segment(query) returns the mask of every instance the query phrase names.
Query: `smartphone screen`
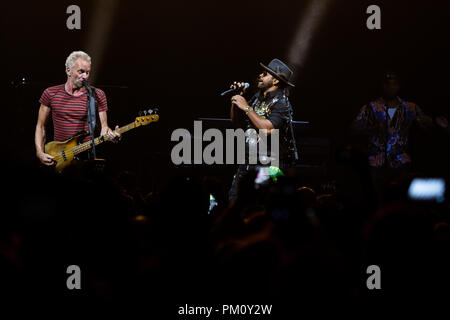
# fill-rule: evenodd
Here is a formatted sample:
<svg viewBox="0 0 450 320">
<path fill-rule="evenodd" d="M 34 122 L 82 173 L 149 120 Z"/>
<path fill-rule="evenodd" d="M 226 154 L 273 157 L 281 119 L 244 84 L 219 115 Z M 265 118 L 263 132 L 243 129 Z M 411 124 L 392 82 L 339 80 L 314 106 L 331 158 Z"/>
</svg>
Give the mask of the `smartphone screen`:
<svg viewBox="0 0 450 320">
<path fill-rule="evenodd" d="M 211 193 L 210 195 L 210 203 L 209 207 L 208 214 L 210 214 L 214 207 L 218 205 L 218 203 L 215 198 Z"/>
<path fill-rule="evenodd" d="M 444 179 L 440 178 L 415 178 L 411 183 L 408 190 L 408 194 L 409 198 L 414 200 L 421 201 L 435 201 L 440 203 L 445 200 L 445 194 L 446 184 Z"/>
</svg>

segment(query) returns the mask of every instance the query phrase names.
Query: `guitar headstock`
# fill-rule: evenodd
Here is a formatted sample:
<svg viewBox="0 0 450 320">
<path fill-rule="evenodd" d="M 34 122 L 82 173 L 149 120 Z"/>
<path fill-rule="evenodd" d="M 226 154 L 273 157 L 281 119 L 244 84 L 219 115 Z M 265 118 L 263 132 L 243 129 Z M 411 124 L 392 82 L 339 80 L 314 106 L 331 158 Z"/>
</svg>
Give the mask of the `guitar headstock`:
<svg viewBox="0 0 450 320">
<path fill-rule="evenodd" d="M 135 118 L 135 122 L 136 126 L 143 126 L 148 124 L 152 122 L 157 122 L 159 119 L 158 111 L 157 107 L 152 109 L 144 110 L 139 112 L 139 116 Z"/>
</svg>

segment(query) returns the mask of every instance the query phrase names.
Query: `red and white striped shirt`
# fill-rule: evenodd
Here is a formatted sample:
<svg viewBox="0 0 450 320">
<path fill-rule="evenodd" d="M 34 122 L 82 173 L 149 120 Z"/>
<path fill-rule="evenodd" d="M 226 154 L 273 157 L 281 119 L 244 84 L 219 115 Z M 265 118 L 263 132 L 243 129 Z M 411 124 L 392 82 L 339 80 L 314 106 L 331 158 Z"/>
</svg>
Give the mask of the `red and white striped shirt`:
<svg viewBox="0 0 450 320">
<path fill-rule="evenodd" d="M 88 102 L 87 93 L 77 96 L 69 94 L 65 89 L 65 85 L 63 84 L 47 88 L 43 93 L 39 101 L 40 104 L 50 107 L 53 121 L 54 135 L 54 141 L 64 141 L 83 130 L 88 131 L 87 118 L 87 108 Z M 107 102 L 105 93 L 100 89 L 95 88 L 96 96 L 96 106 L 97 112 L 107 111 Z"/>
</svg>

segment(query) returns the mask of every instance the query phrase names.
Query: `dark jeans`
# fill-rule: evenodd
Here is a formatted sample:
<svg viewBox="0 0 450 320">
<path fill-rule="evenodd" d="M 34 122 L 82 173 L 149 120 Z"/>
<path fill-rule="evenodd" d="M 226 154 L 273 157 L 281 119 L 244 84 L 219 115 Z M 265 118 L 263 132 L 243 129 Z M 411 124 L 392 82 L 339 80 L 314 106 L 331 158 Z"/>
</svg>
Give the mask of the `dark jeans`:
<svg viewBox="0 0 450 320">
<path fill-rule="evenodd" d="M 251 171 L 256 171 L 261 168 L 265 168 L 271 166 L 270 162 L 269 164 L 243 164 L 239 165 L 236 174 L 234 175 L 231 187 L 228 193 L 228 200 L 231 202 L 236 196 L 238 192 L 239 184 L 247 173 Z M 288 161 L 284 158 L 280 159 L 279 170 L 283 170 L 290 167 L 293 165 L 292 161 Z"/>
<path fill-rule="evenodd" d="M 228 194 L 228 199 L 230 203 L 236 196 L 238 192 L 238 190 L 239 184 L 242 179 L 249 171 L 258 169 L 260 167 L 259 165 L 255 165 L 241 164 L 238 168 L 236 173 L 233 178 L 232 184 Z"/>
<path fill-rule="evenodd" d="M 372 184 L 372 189 L 373 195 L 372 199 L 376 205 L 382 204 L 389 199 L 388 192 L 391 192 L 389 185 L 394 179 L 399 181 L 402 179 L 406 178 L 411 171 L 411 167 L 409 163 L 398 168 L 374 167 L 369 167 L 370 176 Z M 398 194 L 394 196 L 399 196 Z"/>
</svg>

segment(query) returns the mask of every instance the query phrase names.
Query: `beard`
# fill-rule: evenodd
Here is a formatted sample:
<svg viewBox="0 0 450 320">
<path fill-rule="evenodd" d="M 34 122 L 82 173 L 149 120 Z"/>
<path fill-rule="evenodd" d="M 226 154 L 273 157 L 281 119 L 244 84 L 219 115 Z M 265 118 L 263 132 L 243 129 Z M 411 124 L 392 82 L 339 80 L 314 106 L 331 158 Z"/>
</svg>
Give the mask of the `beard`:
<svg viewBox="0 0 450 320">
<path fill-rule="evenodd" d="M 266 82 L 265 82 L 262 80 L 258 80 L 258 89 L 264 90 L 268 89 L 272 86 L 271 82 L 270 84 Z"/>
<path fill-rule="evenodd" d="M 82 86 L 82 79 L 71 79 L 72 85 L 75 88 L 81 88 Z"/>
<path fill-rule="evenodd" d="M 258 81 L 258 85 L 257 83 L 258 89 L 259 89 L 263 91 L 264 91 L 272 87 L 272 82 L 270 82 Z"/>
</svg>

